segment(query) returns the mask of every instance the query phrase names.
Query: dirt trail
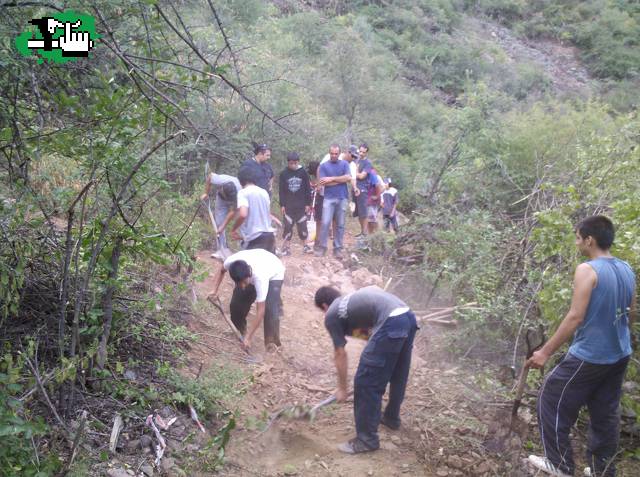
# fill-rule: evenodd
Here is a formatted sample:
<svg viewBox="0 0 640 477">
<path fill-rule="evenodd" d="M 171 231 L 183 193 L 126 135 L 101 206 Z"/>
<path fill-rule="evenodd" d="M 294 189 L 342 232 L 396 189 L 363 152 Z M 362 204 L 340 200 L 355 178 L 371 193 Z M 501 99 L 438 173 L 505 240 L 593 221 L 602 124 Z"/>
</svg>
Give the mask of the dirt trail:
<svg viewBox="0 0 640 477">
<path fill-rule="evenodd" d="M 313 294 L 319 285 L 334 283 L 344 292 L 369 284 L 362 280 L 363 273 L 353 272 L 331 258 L 322 259 L 302 254 L 301 247 L 294 243 L 293 255 L 283 258 L 287 270 L 283 290 L 283 317 L 281 323 L 282 350 L 274 353 L 265 353 L 260 330 L 256 335 L 252 351 L 260 362 L 256 364 L 241 363 L 252 375 L 253 383 L 247 393 L 231 406 L 241 411 L 237 428 L 227 449 L 226 464 L 220 475 L 246 476 L 253 475 L 358 476 L 439 475 L 495 475 L 497 464 L 486 458 L 479 444 L 487 429 L 468 409 L 477 399 L 477 391 L 470 386 L 467 372 L 452 363 L 434 361 L 429 342 L 433 333 L 424 326 L 417 334 L 407 394 L 402 410 L 403 427 L 395 432 L 380 426 L 381 451 L 351 457 L 337 451 L 336 446 L 355 435 L 351 403 L 336 404 L 322 410 L 313 422 L 282 417 L 266 433 L 260 433 L 268 416 L 286 406 L 295 404 L 312 405 L 328 397 L 336 386 L 332 343 L 323 325 L 322 314 L 313 306 Z M 226 324 L 212 307 L 207 307 L 211 313 L 190 322 L 192 330 L 202 334 L 202 344 L 194 346 L 190 353 L 190 361 L 195 369 L 202 360 L 206 368 L 218 366 L 227 357 L 240 362 L 242 356 Z M 196 258 L 210 271 L 210 275 L 194 289 L 202 302 L 211 289 L 211 274 L 219 264 L 202 251 Z M 349 375 L 351 380 L 365 342 L 349 338 L 346 349 L 349 357 Z M 227 308 L 232 289 L 232 282 L 226 277 L 219 293 Z"/>
</svg>

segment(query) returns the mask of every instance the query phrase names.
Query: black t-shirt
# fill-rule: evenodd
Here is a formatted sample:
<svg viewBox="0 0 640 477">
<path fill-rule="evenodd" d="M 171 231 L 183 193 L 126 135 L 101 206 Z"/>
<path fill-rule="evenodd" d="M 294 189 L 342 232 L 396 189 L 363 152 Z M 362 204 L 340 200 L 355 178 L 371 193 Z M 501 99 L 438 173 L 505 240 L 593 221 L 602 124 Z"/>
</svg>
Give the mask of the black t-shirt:
<svg viewBox="0 0 640 477">
<path fill-rule="evenodd" d="M 376 286 L 370 286 L 340 297 L 333 302 L 325 314 L 325 326 L 329 333 L 336 348 L 346 346 L 345 336 L 350 336 L 367 339 L 375 333 L 382 325 L 393 311 L 397 309 L 408 308 L 404 302 L 394 295 L 384 291 Z"/>
<path fill-rule="evenodd" d="M 271 166 L 268 162 L 259 163 L 253 158 L 249 158 L 241 165 L 241 169 L 246 168 L 250 169 L 255 180 L 255 185 L 259 186 L 271 194 L 270 184 L 270 180 L 274 175 L 273 170 Z"/>
<path fill-rule="evenodd" d="M 304 168 L 300 166 L 297 170 L 292 170 L 287 167 L 281 173 L 279 177 L 279 197 L 280 205 L 291 211 L 297 211 L 304 210 L 305 206 L 310 206 L 312 200 L 309 176 Z"/>
</svg>

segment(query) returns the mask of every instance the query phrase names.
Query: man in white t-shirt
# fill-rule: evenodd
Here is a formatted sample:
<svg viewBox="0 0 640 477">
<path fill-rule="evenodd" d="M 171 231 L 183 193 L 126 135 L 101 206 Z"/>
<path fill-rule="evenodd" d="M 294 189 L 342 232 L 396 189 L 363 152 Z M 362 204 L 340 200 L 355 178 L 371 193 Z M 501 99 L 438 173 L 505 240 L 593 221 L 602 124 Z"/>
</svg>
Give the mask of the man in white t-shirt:
<svg viewBox="0 0 640 477">
<path fill-rule="evenodd" d="M 285 268 L 280 259 L 275 255 L 263 249 L 253 249 L 237 252 L 226 259 L 214 278 L 214 286 L 211 296 L 216 297 L 221 282 L 227 270 L 236 285 L 230 303 L 231 320 L 243 336 L 244 346 L 249 350 L 253 336 L 260 324 L 264 321 L 264 331 L 265 349 L 271 350 L 281 346 L 279 332 L 281 309 L 281 291 L 284 278 Z M 256 318 L 248 327 L 246 318 L 254 301 L 256 302 Z"/>
<path fill-rule="evenodd" d="M 275 229 L 271 226 L 272 220 L 280 225 L 279 220 L 271 215 L 270 208 L 270 199 L 268 193 L 262 188 L 255 185 L 255 178 L 250 169 L 240 169 L 238 176 L 239 181 L 243 188 L 237 193 L 237 207 L 236 220 L 232 229 L 231 236 L 235 239 L 241 239 L 243 248 L 247 249 L 262 248 L 275 254 Z"/>
</svg>

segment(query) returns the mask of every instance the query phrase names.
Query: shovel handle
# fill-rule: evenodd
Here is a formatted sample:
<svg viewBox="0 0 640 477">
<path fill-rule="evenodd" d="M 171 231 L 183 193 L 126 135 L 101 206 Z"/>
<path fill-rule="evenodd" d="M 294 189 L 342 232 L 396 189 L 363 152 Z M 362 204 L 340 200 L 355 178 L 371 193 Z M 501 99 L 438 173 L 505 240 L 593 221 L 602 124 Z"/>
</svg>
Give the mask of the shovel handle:
<svg viewBox="0 0 640 477">
<path fill-rule="evenodd" d="M 529 370 L 529 366 L 525 363 L 521 371 L 519 379 L 516 388 L 514 403 L 512 411 L 512 415 L 516 415 L 521 402 L 521 401 Z"/>
</svg>

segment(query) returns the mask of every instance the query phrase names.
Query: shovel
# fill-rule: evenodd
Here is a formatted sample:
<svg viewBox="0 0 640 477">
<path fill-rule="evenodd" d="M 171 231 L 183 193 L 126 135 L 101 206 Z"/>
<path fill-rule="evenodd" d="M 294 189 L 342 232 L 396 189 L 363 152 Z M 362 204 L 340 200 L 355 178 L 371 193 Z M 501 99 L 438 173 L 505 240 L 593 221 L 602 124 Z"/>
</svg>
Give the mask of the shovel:
<svg viewBox="0 0 640 477">
<path fill-rule="evenodd" d="M 510 430 L 512 430 L 514 425 L 521 402 L 524 389 L 527 380 L 529 369 L 530 369 L 527 363 L 535 351 L 539 350 L 544 344 L 546 340 L 543 327 L 540 325 L 536 335 L 536 331 L 532 329 L 528 329 L 525 336 L 527 347 L 525 362 L 521 371 L 515 390 L 515 396 L 511 416 Z M 540 373 L 544 374 L 544 370 L 542 368 Z"/>
<path fill-rule="evenodd" d="M 224 311 L 222 304 L 219 298 L 214 299 L 210 295 L 207 299 L 213 306 L 217 308 L 220 313 L 223 317 L 225 321 L 234 334 L 238 340 L 240 344 L 242 349 L 248 356 L 250 362 L 255 363 L 259 363 L 260 361 L 252 355 L 248 349 L 244 347 L 244 341 L 242 335 L 233 323 L 228 317 Z"/>
<path fill-rule="evenodd" d="M 506 409 L 498 412 L 488 426 L 488 430 L 483 443 L 484 447 L 491 452 L 501 453 L 521 448 L 522 441 L 524 440 L 528 431 L 528 425 L 518 418 L 518 410 L 521 404 L 529 370 L 529 368 L 526 363 L 533 353 L 542 347 L 545 342 L 544 330 L 541 324 L 538 330 L 528 329 L 525 336 L 527 348 L 525 363 L 520 373 L 519 378 L 515 387 L 515 396 L 510 413 Z M 505 421 L 509 422 L 508 427 Z"/>
<path fill-rule="evenodd" d="M 217 250 L 215 253 L 215 258 L 219 258 L 223 261 L 227 259 L 232 253 L 232 252 L 229 248 L 221 246 L 220 239 L 218 232 L 218 228 L 213 215 L 211 208 L 211 202 L 210 198 L 207 198 L 207 211 L 211 222 L 215 237 Z"/>
<path fill-rule="evenodd" d="M 283 416 L 285 416 L 296 419 L 313 421 L 315 418 L 319 410 L 335 402 L 336 400 L 335 394 L 330 396 L 311 407 L 303 405 L 294 405 L 283 408 L 273 414 L 265 427 L 260 434 L 264 434 L 269 430 L 276 420 Z M 348 396 L 352 395 L 351 391 Z"/>
</svg>

